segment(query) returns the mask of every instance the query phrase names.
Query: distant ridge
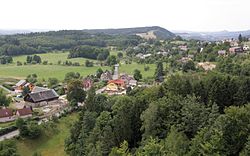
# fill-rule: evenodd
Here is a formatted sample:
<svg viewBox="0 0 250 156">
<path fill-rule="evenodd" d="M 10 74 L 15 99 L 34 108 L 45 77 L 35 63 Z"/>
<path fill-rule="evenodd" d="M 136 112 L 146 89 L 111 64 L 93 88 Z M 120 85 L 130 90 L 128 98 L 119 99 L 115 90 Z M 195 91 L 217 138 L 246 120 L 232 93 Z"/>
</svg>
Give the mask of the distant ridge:
<svg viewBox="0 0 250 156">
<path fill-rule="evenodd" d="M 83 31 L 91 34 L 102 33 L 110 35 L 137 35 L 143 38 L 150 39 L 148 38 L 166 39 L 171 39 L 175 37 L 176 35 L 173 33 L 161 27 L 157 26 L 154 26 L 150 27 L 141 27 L 129 28 L 111 29 L 84 29 Z"/>
<path fill-rule="evenodd" d="M 176 35 L 178 35 L 185 39 L 189 39 L 206 40 L 213 41 L 226 39 L 235 38 L 235 39 L 238 38 L 239 34 L 240 34 L 245 37 L 250 37 L 250 30 L 242 31 L 227 31 L 223 30 L 225 31 L 213 32 L 200 32 L 182 31 L 174 31 Z"/>
</svg>

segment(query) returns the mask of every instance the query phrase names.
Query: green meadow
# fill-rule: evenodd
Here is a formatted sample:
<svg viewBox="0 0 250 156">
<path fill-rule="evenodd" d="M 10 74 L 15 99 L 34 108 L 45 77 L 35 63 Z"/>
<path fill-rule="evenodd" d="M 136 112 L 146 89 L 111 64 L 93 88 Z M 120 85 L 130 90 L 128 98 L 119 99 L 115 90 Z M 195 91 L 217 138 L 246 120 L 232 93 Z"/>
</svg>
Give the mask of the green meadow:
<svg viewBox="0 0 250 156">
<path fill-rule="evenodd" d="M 59 123 L 57 123 L 57 130 L 56 134 L 53 133 L 48 136 L 49 135 L 46 135 L 42 134 L 42 136 L 34 140 L 25 139 L 21 139 L 17 140 L 17 146 L 18 154 L 20 154 L 20 156 L 31 156 L 36 152 L 42 155 L 43 156 L 66 156 L 66 154 L 64 150 L 64 142 L 65 140 L 69 135 L 71 123 L 72 125 L 77 119 L 77 113 L 72 113 L 74 114 L 67 115 L 67 116 L 60 119 L 59 118 Z"/>
<path fill-rule="evenodd" d="M 42 59 L 42 61 L 48 61 L 48 63 L 52 63 L 52 65 L 44 65 L 40 64 L 34 65 L 27 65 L 17 66 L 16 63 L 18 61 L 22 62 L 22 63 L 26 61 L 26 55 L 13 57 L 13 64 L 7 65 L 0 65 L 0 78 L 7 78 L 22 79 L 26 77 L 27 75 L 35 73 L 38 75 L 39 80 L 46 80 L 50 78 L 54 77 L 60 80 L 63 80 L 66 73 L 71 72 L 79 72 L 82 76 L 86 76 L 92 74 L 94 74 L 98 68 L 102 68 L 103 70 L 110 69 L 112 68 L 110 67 L 102 67 L 98 66 L 90 67 L 85 67 L 84 64 L 87 59 L 83 58 L 77 58 L 69 59 L 67 58 L 68 54 L 68 52 L 52 52 L 54 53 L 36 54 L 39 55 Z M 144 71 L 144 65 L 142 64 L 133 63 L 131 64 L 121 64 L 120 69 L 120 73 L 134 74 L 133 73 L 134 69 L 139 69 L 141 72 L 144 78 L 153 76 L 155 68 L 155 64 L 147 65 L 150 67 L 149 71 Z M 58 61 L 62 61 L 63 62 L 67 60 L 73 62 L 79 62 L 81 66 L 69 66 L 57 65 Z M 96 62 L 96 60 L 92 60 L 90 61 Z M 117 54 L 114 52 L 110 53 L 113 54 Z"/>
</svg>

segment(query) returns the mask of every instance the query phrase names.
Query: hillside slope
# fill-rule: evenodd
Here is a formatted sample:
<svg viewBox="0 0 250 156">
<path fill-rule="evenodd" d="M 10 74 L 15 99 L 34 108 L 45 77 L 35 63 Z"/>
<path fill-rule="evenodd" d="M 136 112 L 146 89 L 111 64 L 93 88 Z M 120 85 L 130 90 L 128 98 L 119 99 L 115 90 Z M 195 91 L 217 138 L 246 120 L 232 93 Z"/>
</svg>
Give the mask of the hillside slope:
<svg viewBox="0 0 250 156">
<path fill-rule="evenodd" d="M 155 26 L 151 27 L 142 27 L 130 28 L 112 29 L 86 29 L 82 31 L 93 34 L 100 33 L 102 33 L 110 35 L 137 35 L 143 38 L 149 39 L 148 38 L 166 39 L 171 39 L 175 37 L 175 34 L 161 27 Z"/>
</svg>

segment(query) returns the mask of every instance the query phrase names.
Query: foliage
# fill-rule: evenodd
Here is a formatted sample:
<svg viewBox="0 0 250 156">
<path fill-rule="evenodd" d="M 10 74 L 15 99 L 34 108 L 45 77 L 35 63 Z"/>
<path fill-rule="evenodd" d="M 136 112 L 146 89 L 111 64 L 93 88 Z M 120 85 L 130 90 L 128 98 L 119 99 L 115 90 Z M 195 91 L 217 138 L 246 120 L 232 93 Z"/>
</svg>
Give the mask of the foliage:
<svg viewBox="0 0 250 156">
<path fill-rule="evenodd" d="M 7 106 L 5 107 L 9 106 L 10 102 L 11 102 L 11 98 L 6 96 L 2 89 L 0 89 L 0 106 Z"/>
<path fill-rule="evenodd" d="M 20 136 L 23 137 L 27 138 L 32 139 L 38 138 L 41 134 L 41 129 L 37 123 L 37 122 L 30 120 L 31 119 L 25 120 L 21 118 L 18 118 L 16 121 L 16 125 L 18 128 L 20 132 Z"/>
<path fill-rule="evenodd" d="M 93 59 L 104 60 L 109 56 L 109 51 L 106 49 L 100 48 L 89 46 L 79 46 L 72 48 L 72 49 L 69 54 L 68 57 L 69 58 L 83 57 L 86 58 Z"/>
<path fill-rule="evenodd" d="M 164 74 L 163 63 L 162 62 L 158 62 L 157 65 L 155 72 L 155 81 L 159 82 L 163 82 L 164 80 Z"/>
<path fill-rule="evenodd" d="M 24 97 L 31 92 L 29 87 L 28 86 L 24 86 L 26 87 L 23 87 L 22 96 Z"/>
<path fill-rule="evenodd" d="M 134 71 L 134 75 L 133 76 L 135 80 L 140 81 L 138 80 L 142 79 L 142 75 L 140 71 L 141 70 L 135 69 Z"/>
<path fill-rule="evenodd" d="M 37 82 L 37 75 L 35 74 L 31 74 L 27 76 L 26 80 L 31 83 L 33 83 L 33 84 Z"/>
<path fill-rule="evenodd" d="M 18 156 L 17 152 L 16 143 L 12 140 L 4 140 L 6 141 L 1 141 L 0 144 L 0 156 Z"/>
<path fill-rule="evenodd" d="M 59 83 L 59 80 L 56 78 L 49 78 L 48 81 L 48 87 L 53 89 L 57 87 Z"/>
<path fill-rule="evenodd" d="M 13 62 L 13 60 L 11 56 L 0 56 L 0 64 L 9 64 Z"/>
<path fill-rule="evenodd" d="M 118 63 L 117 58 L 116 60 L 116 56 L 112 55 L 108 57 L 106 61 L 107 65 L 112 66 Z"/>
<path fill-rule="evenodd" d="M 70 73 L 66 73 L 64 80 L 64 81 L 69 82 L 71 80 L 75 79 L 79 79 L 80 78 L 80 74 L 77 72 L 68 72 Z"/>
<path fill-rule="evenodd" d="M 71 102 L 73 102 L 74 100 L 75 103 L 82 102 L 85 100 L 86 94 L 84 90 L 83 89 L 82 82 L 79 80 L 71 80 L 68 82 L 67 89 L 67 100 Z"/>
</svg>

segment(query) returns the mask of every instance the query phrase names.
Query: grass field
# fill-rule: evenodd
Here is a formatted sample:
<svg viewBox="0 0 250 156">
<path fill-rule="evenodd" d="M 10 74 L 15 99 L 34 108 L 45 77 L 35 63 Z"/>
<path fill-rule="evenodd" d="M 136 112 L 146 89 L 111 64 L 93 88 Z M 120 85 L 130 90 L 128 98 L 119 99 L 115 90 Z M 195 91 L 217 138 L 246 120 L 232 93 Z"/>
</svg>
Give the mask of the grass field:
<svg viewBox="0 0 250 156">
<path fill-rule="evenodd" d="M 70 124 L 68 123 L 73 123 L 77 118 L 77 113 L 75 113 L 70 115 L 69 115 L 66 117 L 61 118 L 59 121 L 60 121 L 57 126 L 58 130 L 58 133 L 48 137 L 46 136 L 42 136 L 39 138 L 35 140 L 19 140 L 17 141 L 17 145 L 18 153 L 22 156 L 32 156 L 35 152 L 40 153 L 41 153 L 42 156 L 65 156 L 66 154 L 64 151 L 64 141 L 67 136 L 69 136 Z"/>
<path fill-rule="evenodd" d="M 97 66 L 92 67 L 78 66 L 67 66 L 57 65 L 58 60 L 64 61 L 69 60 L 73 62 L 78 62 L 83 65 L 86 60 L 85 58 L 81 58 L 67 59 L 68 52 L 63 52 L 65 53 L 53 53 L 39 54 L 37 55 L 41 56 L 42 60 L 46 60 L 50 63 L 53 63 L 53 65 L 30 65 L 16 66 L 16 61 L 18 61 L 25 62 L 26 58 L 26 56 L 18 56 L 13 58 L 14 62 L 13 64 L 9 65 L 0 65 L 0 78 L 9 78 L 22 79 L 26 77 L 27 75 L 35 73 L 38 75 L 39 80 L 45 79 L 46 80 L 53 77 L 60 79 L 58 80 L 63 80 L 66 73 L 71 72 L 79 72 L 82 76 L 86 76 L 90 74 L 94 74 L 99 67 Z M 145 72 L 144 69 L 144 65 L 142 64 L 133 63 L 131 64 L 127 64 L 129 65 L 122 64 L 120 68 L 120 72 L 125 72 L 129 74 L 133 74 L 134 69 L 138 69 L 141 71 L 144 78 L 153 76 L 155 68 L 155 65 L 149 65 L 150 69 L 149 71 Z M 112 68 L 110 67 L 100 67 L 104 70 Z M 114 53 L 116 52 L 112 52 L 112 54 Z"/>
</svg>

